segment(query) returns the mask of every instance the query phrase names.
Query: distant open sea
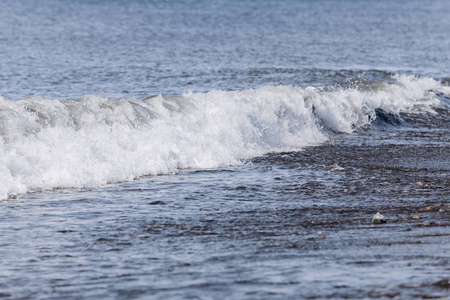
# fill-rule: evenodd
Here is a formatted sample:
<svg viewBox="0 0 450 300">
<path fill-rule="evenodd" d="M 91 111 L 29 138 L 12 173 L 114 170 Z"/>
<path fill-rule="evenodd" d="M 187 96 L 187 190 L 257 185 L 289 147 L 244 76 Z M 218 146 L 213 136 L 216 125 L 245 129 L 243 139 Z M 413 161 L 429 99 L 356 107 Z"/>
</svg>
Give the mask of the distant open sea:
<svg viewBox="0 0 450 300">
<path fill-rule="evenodd" d="M 448 280 L 450 255 L 448 228 L 450 197 L 450 4 L 447 0 L 353 0 L 283 1 L 99 0 L 2 0 L 0 4 L 0 299 L 300 299 L 446 297 L 449 286 L 434 290 L 435 282 Z M 424 211 L 440 213 L 429 230 L 404 224 L 421 207 L 433 207 Z M 389 216 L 391 222 L 374 228 L 371 216 L 379 211 Z M 410 242 L 386 242 L 380 251 L 373 247 L 394 236 L 403 236 Z"/>
</svg>

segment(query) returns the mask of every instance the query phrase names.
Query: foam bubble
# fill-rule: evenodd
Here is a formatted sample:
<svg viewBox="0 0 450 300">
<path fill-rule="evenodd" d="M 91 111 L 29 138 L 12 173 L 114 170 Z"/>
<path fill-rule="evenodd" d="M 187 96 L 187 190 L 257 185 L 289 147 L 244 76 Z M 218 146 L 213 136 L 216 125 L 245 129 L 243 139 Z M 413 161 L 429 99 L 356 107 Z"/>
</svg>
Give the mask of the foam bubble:
<svg viewBox="0 0 450 300">
<path fill-rule="evenodd" d="M 2 177 L 0 184 L 0 198 L 35 190 L 74 187 L 102 186 L 111 182 L 127 181 L 143 175 L 171 174 L 187 168 L 213 168 L 240 164 L 245 159 L 271 152 L 299 150 L 303 147 L 320 144 L 329 139 L 329 131 L 348 133 L 361 126 L 368 124 L 373 118 L 377 107 L 393 113 L 406 112 L 429 112 L 439 102 L 430 90 L 445 88 L 432 78 L 417 78 L 409 76 L 396 76 L 393 84 L 382 83 L 376 90 L 305 88 L 282 86 L 274 87 L 268 86 L 253 90 L 233 91 L 213 91 L 206 93 L 188 93 L 178 96 L 156 96 L 141 100 L 133 99 L 110 100 L 100 95 L 90 95 L 76 101 L 46 99 L 38 97 L 27 98 L 19 101 L 10 101 L 0 98 L 0 170 Z"/>
</svg>

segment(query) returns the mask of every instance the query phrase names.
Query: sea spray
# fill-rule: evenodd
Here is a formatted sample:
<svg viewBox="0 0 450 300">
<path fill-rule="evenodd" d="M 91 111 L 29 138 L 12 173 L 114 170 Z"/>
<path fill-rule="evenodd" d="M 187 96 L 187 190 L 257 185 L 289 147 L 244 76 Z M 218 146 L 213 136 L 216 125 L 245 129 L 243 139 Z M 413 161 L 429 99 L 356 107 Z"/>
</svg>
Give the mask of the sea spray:
<svg viewBox="0 0 450 300">
<path fill-rule="evenodd" d="M 418 78 L 411 76 L 394 76 L 394 83 L 376 83 L 376 88 L 342 89 L 330 87 L 324 88 L 281 86 L 267 86 L 252 90 L 234 91 L 211 91 L 207 93 L 187 93 L 177 96 L 154 96 L 142 100 L 125 98 L 114 100 L 98 95 L 90 95 L 77 100 L 59 100 L 31 97 L 18 101 L 0 100 L 0 198 L 4 199 L 12 195 L 38 190 L 71 187 L 103 186 L 108 183 L 126 181 L 145 175 L 172 174 L 186 168 L 212 168 L 241 164 L 242 160 L 272 152 L 301 150 L 302 147 L 317 145 L 329 139 L 329 132 L 351 133 L 356 128 L 369 124 L 374 118 L 376 108 L 395 114 L 402 112 L 412 113 L 433 112 L 433 107 L 440 104 L 434 92 L 448 93 L 448 88 L 431 78 Z"/>
</svg>

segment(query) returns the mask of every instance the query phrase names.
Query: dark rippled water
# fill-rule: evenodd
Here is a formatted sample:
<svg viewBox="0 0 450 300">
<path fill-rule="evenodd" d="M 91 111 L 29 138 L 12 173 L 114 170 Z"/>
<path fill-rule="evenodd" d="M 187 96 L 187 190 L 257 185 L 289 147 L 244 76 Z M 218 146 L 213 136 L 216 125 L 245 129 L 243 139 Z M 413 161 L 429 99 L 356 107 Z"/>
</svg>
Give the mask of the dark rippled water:
<svg viewBox="0 0 450 300">
<path fill-rule="evenodd" d="M 284 299 L 375 298 L 380 299 L 449 298 L 450 227 L 450 86 L 450 4 L 443 0 L 421 1 L 118 1 L 4 0 L 0 6 L 0 110 L 0 299 Z M 387 223 L 376 225 L 371 222 L 376 211 L 385 215 Z"/>
</svg>

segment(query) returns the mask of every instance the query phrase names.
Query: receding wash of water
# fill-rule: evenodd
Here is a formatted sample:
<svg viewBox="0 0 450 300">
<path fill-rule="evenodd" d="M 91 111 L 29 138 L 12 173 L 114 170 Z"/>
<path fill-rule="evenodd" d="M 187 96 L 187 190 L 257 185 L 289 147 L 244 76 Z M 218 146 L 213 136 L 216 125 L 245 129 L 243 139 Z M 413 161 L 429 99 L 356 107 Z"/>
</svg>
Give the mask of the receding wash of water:
<svg viewBox="0 0 450 300">
<path fill-rule="evenodd" d="M 6 0 L 0 3 L 0 299 L 426 299 L 448 299 L 450 292 L 450 17 L 450 6 L 445 0 L 417 1 L 327 1 L 202 1 L 42 0 Z"/>
</svg>

